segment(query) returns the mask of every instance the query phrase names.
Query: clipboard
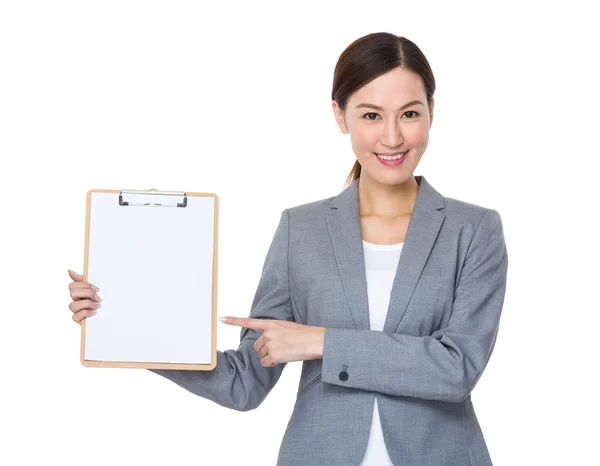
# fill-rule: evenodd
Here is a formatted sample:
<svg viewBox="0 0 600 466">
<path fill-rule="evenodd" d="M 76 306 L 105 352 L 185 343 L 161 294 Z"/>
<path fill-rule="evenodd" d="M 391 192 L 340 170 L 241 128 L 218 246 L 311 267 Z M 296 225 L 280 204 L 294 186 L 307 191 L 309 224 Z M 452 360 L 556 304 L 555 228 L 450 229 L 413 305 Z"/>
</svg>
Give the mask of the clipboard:
<svg viewBox="0 0 600 466">
<path fill-rule="evenodd" d="M 80 361 L 86 367 L 204 370 L 214 370 L 217 360 L 216 332 L 217 328 L 217 306 L 218 198 L 216 194 L 173 191 L 158 191 L 90 189 L 87 193 L 84 264 L 83 280 L 98 286 L 102 304 L 97 313 L 82 320 Z"/>
</svg>

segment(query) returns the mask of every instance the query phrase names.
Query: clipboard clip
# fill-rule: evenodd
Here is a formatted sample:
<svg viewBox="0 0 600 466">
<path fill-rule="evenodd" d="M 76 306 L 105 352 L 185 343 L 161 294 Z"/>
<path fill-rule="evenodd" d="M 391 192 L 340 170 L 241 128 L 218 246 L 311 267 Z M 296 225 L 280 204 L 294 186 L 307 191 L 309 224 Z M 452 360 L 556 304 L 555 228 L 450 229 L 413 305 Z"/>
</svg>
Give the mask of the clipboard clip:
<svg viewBox="0 0 600 466">
<path fill-rule="evenodd" d="M 119 204 L 120 206 L 163 207 L 187 207 L 187 197 L 185 192 L 166 191 L 159 191 L 155 189 L 151 189 L 147 191 L 143 190 L 122 190 L 119 195 Z M 128 195 L 141 196 L 141 197 L 158 195 L 163 196 L 176 196 L 183 197 L 182 202 L 171 203 L 143 202 L 134 203 L 132 202 L 123 200 L 123 195 Z M 146 197 L 145 201 L 148 201 Z"/>
</svg>

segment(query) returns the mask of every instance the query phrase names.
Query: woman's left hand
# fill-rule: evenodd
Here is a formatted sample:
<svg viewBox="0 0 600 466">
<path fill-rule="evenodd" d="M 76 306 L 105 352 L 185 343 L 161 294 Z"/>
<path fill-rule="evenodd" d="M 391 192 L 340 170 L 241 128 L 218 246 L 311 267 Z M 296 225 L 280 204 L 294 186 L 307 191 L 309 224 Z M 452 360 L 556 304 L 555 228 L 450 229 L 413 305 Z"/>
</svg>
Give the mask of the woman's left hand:
<svg viewBox="0 0 600 466">
<path fill-rule="evenodd" d="M 273 367 L 280 363 L 300 361 L 322 358 L 325 332 L 325 327 L 310 326 L 288 321 L 232 317 L 220 317 L 219 320 L 230 325 L 234 325 L 259 331 L 263 334 L 255 341 L 254 348 L 258 353 L 263 367 Z"/>
</svg>

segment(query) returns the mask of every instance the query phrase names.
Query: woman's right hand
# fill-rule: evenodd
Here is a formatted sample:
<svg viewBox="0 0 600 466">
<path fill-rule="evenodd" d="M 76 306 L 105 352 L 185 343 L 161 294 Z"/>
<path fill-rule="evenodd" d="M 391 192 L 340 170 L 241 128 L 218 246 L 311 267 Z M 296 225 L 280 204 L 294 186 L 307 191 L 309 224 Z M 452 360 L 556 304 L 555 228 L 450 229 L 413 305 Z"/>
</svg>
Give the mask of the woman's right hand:
<svg viewBox="0 0 600 466">
<path fill-rule="evenodd" d="M 101 299 L 97 294 L 98 288 L 91 284 L 83 281 L 83 276 L 76 273 L 74 271 L 68 270 L 69 276 L 72 278 L 73 282 L 69 284 L 70 294 L 73 302 L 69 304 L 69 308 L 73 313 L 72 317 L 75 322 L 81 325 L 81 321 L 86 317 L 93 316 L 101 305 L 100 303 Z"/>
</svg>

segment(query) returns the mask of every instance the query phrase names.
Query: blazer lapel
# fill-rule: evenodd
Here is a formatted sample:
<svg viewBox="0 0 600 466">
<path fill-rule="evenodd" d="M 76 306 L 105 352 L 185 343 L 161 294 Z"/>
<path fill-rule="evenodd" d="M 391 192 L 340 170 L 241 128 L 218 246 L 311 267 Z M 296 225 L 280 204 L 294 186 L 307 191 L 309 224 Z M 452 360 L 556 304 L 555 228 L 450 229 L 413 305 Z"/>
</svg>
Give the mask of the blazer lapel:
<svg viewBox="0 0 600 466">
<path fill-rule="evenodd" d="M 370 329 L 368 306 L 366 274 L 362 241 L 362 232 L 359 215 L 358 192 L 359 178 L 332 200 L 326 216 L 328 229 L 342 283 L 356 329 Z"/>
<path fill-rule="evenodd" d="M 445 217 L 442 209 L 446 206 L 443 197 L 426 180 L 424 176 L 414 176 L 420 186 L 409 224 L 393 284 L 385 323 L 383 331 L 391 333 L 395 332 L 405 312 L 415 287 L 431 251 Z M 326 216 L 328 228 L 339 272 L 354 324 L 357 329 L 370 329 L 366 275 L 358 199 L 359 178 L 337 196 L 332 199 L 329 210 Z"/>
</svg>

